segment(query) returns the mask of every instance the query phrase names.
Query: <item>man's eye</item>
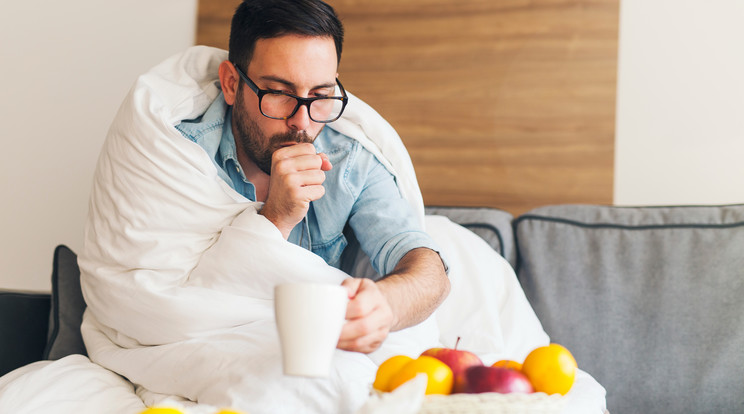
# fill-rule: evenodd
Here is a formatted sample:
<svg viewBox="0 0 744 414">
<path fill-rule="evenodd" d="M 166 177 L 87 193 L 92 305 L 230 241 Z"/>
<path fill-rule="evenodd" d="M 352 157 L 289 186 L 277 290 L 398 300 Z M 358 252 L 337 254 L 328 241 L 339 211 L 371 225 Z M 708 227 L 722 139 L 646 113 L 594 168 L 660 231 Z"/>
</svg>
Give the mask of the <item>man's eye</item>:
<svg viewBox="0 0 744 414">
<path fill-rule="evenodd" d="M 333 90 L 318 90 L 320 91 L 316 91 L 313 95 L 316 97 L 328 97 L 332 95 Z"/>
</svg>

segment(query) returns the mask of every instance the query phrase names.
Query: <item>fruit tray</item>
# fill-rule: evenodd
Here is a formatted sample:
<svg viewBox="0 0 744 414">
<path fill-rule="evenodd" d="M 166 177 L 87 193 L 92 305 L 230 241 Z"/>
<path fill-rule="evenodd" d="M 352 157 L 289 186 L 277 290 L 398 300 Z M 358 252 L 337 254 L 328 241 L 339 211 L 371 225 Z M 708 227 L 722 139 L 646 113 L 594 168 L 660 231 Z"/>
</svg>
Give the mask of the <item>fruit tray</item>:
<svg viewBox="0 0 744 414">
<path fill-rule="evenodd" d="M 502 394 L 498 393 L 481 393 L 475 394 L 430 395 L 425 398 L 419 414 L 560 414 L 566 398 L 559 394 L 549 395 L 542 393 L 523 394 L 519 393 Z"/>
</svg>

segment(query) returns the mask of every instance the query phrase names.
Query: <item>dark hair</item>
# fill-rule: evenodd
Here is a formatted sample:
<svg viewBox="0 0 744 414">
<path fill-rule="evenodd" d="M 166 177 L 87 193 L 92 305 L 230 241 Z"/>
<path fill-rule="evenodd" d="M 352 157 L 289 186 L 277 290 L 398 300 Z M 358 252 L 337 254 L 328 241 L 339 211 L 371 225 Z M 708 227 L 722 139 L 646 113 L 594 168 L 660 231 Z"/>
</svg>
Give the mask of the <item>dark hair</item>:
<svg viewBox="0 0 744 414">
<path fill-rule="evenodd" d="M 342 24 L 331 6 L 320 0 L 244 0 L 238 7 L 232 19 L 229 43 L 229 60 L 240 65 L 248 65 L 252 57 L 257 40 L 277 37 L 288 34 L 296 34 L 310 36 L 329 36 L 333 38 L 336 49 L 338 62 L 340 62 L 344 32 Z"/>
</svg>

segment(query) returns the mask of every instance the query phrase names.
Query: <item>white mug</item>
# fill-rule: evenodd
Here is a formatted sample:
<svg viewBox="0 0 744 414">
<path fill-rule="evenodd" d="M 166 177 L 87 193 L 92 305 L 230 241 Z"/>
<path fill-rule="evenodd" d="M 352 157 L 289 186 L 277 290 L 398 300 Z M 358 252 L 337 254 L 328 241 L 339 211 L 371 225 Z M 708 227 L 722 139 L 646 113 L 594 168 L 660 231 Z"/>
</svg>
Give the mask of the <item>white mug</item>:
<svg viewBox="0 0 744 414">
<path fill-rule="evenodd" d="M 345 318 L 348 296 L 347 289 L 339 285 L 310 283 L 289 283 L 275 286 L 275 313 L 282 353 L 283 370 L 285 375 L 316 377 L 327 377 L 330 372 L 333 357 Z"/>
</svg>

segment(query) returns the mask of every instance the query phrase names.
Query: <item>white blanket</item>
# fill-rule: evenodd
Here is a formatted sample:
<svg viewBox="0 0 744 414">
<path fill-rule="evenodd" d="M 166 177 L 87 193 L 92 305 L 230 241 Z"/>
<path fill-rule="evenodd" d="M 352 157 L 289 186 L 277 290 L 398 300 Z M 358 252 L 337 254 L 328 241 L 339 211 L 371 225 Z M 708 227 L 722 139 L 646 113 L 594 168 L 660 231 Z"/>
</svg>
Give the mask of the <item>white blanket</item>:
<svg viewBox="0 0 744 414">
<path fill-rule="evenodd" d="M 257 213 L 261 204 L 247 201 L 218 177 L 216 168 L 202 148 L 182 136 L 174 127 L 182 120 L 198 117 L 218 94 L 215 73 L 226 52 L 208 47 L 195 47 L 166 61 L 138 79 L 116 116 L 99 159 L 85 235 L 85 247 L 79 258 L 83 291 L 88 307 L 81 327 L 91 361 L 127 378 L 137 386 L 137 394 L 149 406 L 167 399 L 207 407 L 231 406 L 252 413 L 352 413 L 365 403 L 378 361 L 398 352 L 413 356 L 442 342 L 450 347 L 458 335 L 463 337 L 461 347 L 479 353 L 487 363 L 502 358 L 522 359 L 532 348 L 549 342 L 507 263 L 476 236 L 444 219 L 429 218 L 426 225 L 449 259 L 452 293 L 437 313 L 419 326 L 392 334 L 380 350 L 370 356 L 336 350 L 332 377 L 323 380 L 282 376 L 273 314 L 273 286 L 289 280 L 339 284 L 347 276 L 310 252 L 285 241 L 273 225 Z M 395 176 L 402 193 L 423 219 L 423 204 L 408 154 L 394 130 L 367 105 L 352 96 L 343 118 L 330 126 L 356 139 L 377 156 Z M 577 394 L 576 401 L 590 401 L 588 412 L 602 412 L 605 391 L 586 375 L 589 392 Z M 31 371 L 0 387 L 0 411 L 23 406 L 6 404 L 5 394 Z M 42 367 L 53 372 L 65 359 Z"/>
</svg>

